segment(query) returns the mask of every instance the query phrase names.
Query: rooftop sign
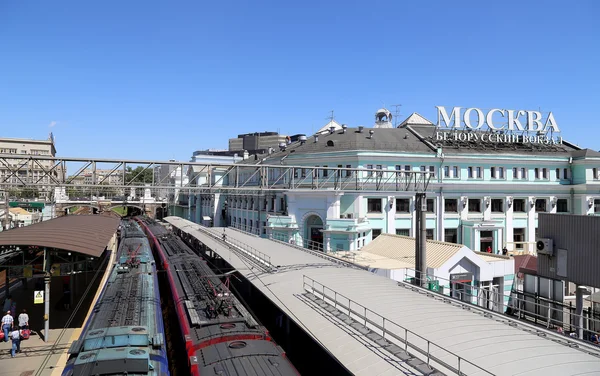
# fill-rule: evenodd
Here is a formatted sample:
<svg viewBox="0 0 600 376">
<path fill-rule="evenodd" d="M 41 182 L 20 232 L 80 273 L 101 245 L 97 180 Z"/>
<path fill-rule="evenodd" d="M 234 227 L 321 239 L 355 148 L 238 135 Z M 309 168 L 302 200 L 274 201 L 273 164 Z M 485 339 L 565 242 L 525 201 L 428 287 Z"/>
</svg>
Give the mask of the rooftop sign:
<svg viewBox="0 0 600 376">
<path fill-rule="evenodd" d="M 460 131 L 466 131 L 471 135 L 464 135 L 460 132 L 449 135 L 445 132 L 438 132 L 436 138 L 441 141 L 453 137 L 460 141 L 511 142 L 558 144 L 562 143 L 562 137 L 551 138 L 554 132 L 561 133 L 552 111 L 544 118 L 541 112 L 537 111 L 491 109 L 486 113 L 478 108 L 468 108 L 454 107 L 450 113 L 442 106 L 436 106 L 438 117 L 437 127 L 445 127 Z M 480 137 L 469 132 L 476 130 L 501 131 L 503 137 Z M 524 135 L 517 137 L 516 132 L 523 133 L 535 133 L 535 136 Z"/>
</svg>

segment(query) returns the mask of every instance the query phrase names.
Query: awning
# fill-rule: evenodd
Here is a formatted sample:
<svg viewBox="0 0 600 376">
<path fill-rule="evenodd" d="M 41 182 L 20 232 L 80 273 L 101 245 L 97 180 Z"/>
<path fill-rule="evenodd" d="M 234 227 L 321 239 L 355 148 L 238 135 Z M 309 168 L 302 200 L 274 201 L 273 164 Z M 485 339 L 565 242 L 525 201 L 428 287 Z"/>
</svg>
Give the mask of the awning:
<svg viewBox="0 0 600 376">
<path fill-rule="evenodd" d="M 203 216 L 203 220 L 208 221 L 212 220 L 211 219 L 211 217 L 207 216 Z"/>
</svg>

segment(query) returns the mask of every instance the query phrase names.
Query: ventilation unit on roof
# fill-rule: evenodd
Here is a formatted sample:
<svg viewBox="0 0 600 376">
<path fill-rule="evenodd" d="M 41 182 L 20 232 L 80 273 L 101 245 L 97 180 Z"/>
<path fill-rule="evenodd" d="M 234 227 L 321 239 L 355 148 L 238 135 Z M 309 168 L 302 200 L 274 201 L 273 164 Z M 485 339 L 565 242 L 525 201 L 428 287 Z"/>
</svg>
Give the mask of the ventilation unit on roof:
<svg viewBox="0 0 600 376">
<path fill-rule="evenodd" d="M 285 151 L 286 149 L 286 143 L 282 142 L 283 143 L 279 143 L 280 152 L 281 151 Z"/>
<path fill-rule="evenodd" d="M 314 142 L 317 143 L 318 141 L 318 137 L 319 137 L 317 133 L 314 137 Z"/>
<path fill-rule="evenodd" d="M 363 132 L 364 126 L 359 126 L 358 128 L 358 132 L 361 133 Z"/>
<path fill-rule="evenodd" d="M 372 139 L 374 134 L 374 131 L 373 130 L 369 130 L 369 139 Z"/>
<path fill-rule="evenodd" d="M 304 135 L 300 135 L 302 136 L 299 136 L 299 140 L 302 145 L 305 143 L 306 143 L 307 139 L 308 138 Z"/>
<path fill-rule="evenodd" d="M 342 132 L 345 133 L 346 133 L 347 127 L 346 123 L 345 125 L 344 123 L 342 126 Z"/>
</svg>

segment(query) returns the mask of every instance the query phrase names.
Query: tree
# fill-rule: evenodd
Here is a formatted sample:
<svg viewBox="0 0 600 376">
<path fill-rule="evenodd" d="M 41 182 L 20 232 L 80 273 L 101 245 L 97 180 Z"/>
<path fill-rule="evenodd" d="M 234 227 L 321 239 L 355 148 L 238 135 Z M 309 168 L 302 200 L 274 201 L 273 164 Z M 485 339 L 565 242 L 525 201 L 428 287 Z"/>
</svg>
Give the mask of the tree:
<svg viewBox="0 0 600 376">
<path fill-rule="evenodd" d="M 142 166 L 139 166 L 134 169 L 127 167 L 125 178 L 127 183 L 152 183 L 153 181 L 154 172 L 152 168 L 146 168 Z"/>
</svg>

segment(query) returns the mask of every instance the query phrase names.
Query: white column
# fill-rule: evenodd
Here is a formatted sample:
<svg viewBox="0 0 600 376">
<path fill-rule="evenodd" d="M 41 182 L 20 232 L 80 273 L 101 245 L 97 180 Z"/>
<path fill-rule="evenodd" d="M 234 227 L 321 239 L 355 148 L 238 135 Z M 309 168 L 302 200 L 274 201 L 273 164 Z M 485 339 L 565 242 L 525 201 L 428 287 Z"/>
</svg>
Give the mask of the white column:
<svg viewBox="0 0 600 376">
<path fill-rule="evenodd" d="M 461 196 L 459 200 L 459 209 L 460 217 L 461 221 L 467 220 L 468 212 L 468 197 L 464 196 Z"/>
<path fill-rule="evenodd" d="M 348 235 L 349 251 L 354 251 L 356 249 L 354 237 L 353 233 Z"/>
<path fill-rule="evenodd" d="M 439 198 L 438 196 L 437 204 L 437 208 L 436 212 L 437 218 L 437 224 L 438 234 L 437 239 L 441 241 L 445 241 L 445 237 L 444 216 L 445 212 L 444 210 L 445 206 L 444 201 L 444 197 L 442 193 L 441 192 Z"/>
<path fill-rule="evenodd" d="M 330 252 L 331 250 L 331 238 L 329 233 L 327 233 L 325 234 L 325 238 L 324 251 L 326 252 Z"/>
<path fill-rule="evenodd" d="M 410 234 L 411 236 L 416 238 L 416 219 L 417 221 L 416 212 L 416 203 L 415 196 L 412 196 L 411 199 L 410 203 L 411 223 L 411 227 Z"/>
<path fill-rule="evenodd" d="M 526 203 L 529 207 L 527 221 L 527 227 L 526 242 L 535 242 L 535 214 L 536 216 L 535 207 L 535 197 L 530 195 L 527 199 L 528 203 Z M 531 246 L 528 243 L 526 250 L 531 252 L 532 250 Z"/>
<path fill-rule="evenodd" d="M 340 217 L 340 195 L 336 194 L 332 194 L 332 195 L 327 196 L 326 200 L 327 210 L 327 218 L 334 219 L 339 219 Z M 289 210 L 288 208 L 288 212 L 289 214 Z"/>
<path fill-rule="evenodd" d="M 557 198 L 556 196 L 552 196 L 548 198 L 547 205 L 547 211 L 550 213 L 557 213 Z"/>
<path fill-rule="evenodd" d="M 515 249 L 514 244 L 512 244 L 514 237 L 513 213 L 514 213 L 513 205 L 511 204 L 513 197 L 508 196 L 505 201 L 506 214 L 505 227 L 505 231 L 504 244 L 506 244 L 507 250 L 512 251 Z"/>
<path fill-rule="evenodd" d="M 357 218 L 361 218 L 366 217 L 366 201 L 363 195 L 357 195 L 354 202 L 355 212 Z"/>
<path fill-rule="evenodd" d="M 395 213 L 396 209 L 395 202 L 395 197 L 391 196 L 383 201 L 387 203 L 386 206 L 386 210 L 385 212 L 387 213 L 386 220 L 386 228 L 385 233 L 395 234 Z"/>
<path fill-rule="evenodd" d="M 484 213 L 484 221 L 486 220 L 490 220 L 491 218 L 491 197 L 489 196 L 485 196 L 483 199 L 481 204 L 482 204 L 484 210 L 483 215 Z M 489 205 L 487 204 L 489 201 Z"/>
</svg>

